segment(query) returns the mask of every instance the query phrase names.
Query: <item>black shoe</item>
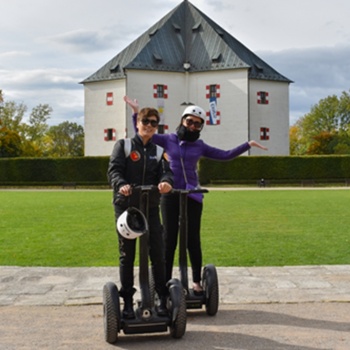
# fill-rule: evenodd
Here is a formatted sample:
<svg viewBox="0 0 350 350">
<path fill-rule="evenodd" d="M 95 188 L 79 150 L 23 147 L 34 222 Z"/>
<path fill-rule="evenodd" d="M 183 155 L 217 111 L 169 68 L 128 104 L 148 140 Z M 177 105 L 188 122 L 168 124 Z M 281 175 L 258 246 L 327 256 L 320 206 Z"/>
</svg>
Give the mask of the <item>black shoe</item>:
<svg viewBox="0 0 350 350">
<path fill-rule="evenodd" d="M 157 315 L 160 316 L 168 316 L 167 303 L 167 297 L 162 296 L 160 299 L 160 302 L 158 306 L 157 307 Z"/>
<path fill-rule="evenodd" d="M 135 313 L 133 309 L 133 299 L 131 298 L 125 298 L 124 301 L 124 308 L 122 314 L 123 318 L 126 319 L 134 319 L 135 317 Z"/>
</svg>

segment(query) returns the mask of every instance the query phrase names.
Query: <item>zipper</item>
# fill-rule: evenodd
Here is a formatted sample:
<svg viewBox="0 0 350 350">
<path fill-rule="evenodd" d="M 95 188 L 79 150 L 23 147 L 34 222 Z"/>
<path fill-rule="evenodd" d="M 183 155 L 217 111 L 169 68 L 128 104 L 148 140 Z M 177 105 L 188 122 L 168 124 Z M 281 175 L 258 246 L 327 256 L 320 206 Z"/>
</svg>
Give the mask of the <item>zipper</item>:
<svg viewBox="0 0 350 350">
<path fill-rule="evenodd" d="M 146 156 L 147 154 L 147 150 L 144 146 L 144 164 L 143 169 L 142 184 L 143 185 L 145 184 L 145 180 L 146 168 L 146 164 L 147 160 Z"/>
</svg>

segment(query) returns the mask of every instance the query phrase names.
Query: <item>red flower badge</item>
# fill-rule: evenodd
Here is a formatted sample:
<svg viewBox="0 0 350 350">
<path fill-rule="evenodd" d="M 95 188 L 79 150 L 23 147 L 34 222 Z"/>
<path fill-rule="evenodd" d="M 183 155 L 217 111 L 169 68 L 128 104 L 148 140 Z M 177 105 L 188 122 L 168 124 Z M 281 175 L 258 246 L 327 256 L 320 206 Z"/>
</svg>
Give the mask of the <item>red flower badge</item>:
<svg viewBox="0 0 350 350">
<path fill-rule="evenodd" d="M 135 151 L 132 151 L 130 154 L 130 156 L 131 160 L 135 162 L 140 160 L 140 156 L 139 152 Z"/>
</svg>

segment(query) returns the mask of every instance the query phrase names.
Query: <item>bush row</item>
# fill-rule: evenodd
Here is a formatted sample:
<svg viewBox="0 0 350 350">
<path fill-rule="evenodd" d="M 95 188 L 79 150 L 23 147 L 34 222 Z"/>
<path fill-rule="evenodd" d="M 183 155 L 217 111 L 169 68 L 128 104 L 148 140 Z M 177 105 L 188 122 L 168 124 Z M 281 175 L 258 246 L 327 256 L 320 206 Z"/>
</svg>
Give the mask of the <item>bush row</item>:
<svg viewBox="0 0 350 350">
<path fill-rule="evenodd" d="M 279 156 L 274 157 L 264 156 L 252 156 L 248 157 L 239 157 L 232 161 L 221 162 L 205 159 L 200 160 L 199 175 L 201 185 L 220 182 L 235 183 L 252 183 L 262 178 L 278 183 L 309 180 L 318 181 L 340 181 L 350 178 L 350 156 Z M 108 185 L 107 178 L 107 170 L 109 157 L 100 157 L 58 158 L 6 158 L 0 159 L 0 185 L 61 185 L 65 183 L 74 183 L 78 185 Z"/>
<path fill-rule="evenodd" d="M 311 180 L 316 181 L 340 181 L 350 178 L 350 156 L 277 156 L 273 157 L 265 156 L 251 156 L 249 157 L 239 157 L 232 161 L 224 162 L 219 162 L 207 159 L 202 159 L 200 165 L 200 171 L 201 183 L 209 183 L 227 181 L 239 183 L 243 181 L 250 182 L 262 179 L 283 183 Z"/>
<path fill-rule="evenodd" d="M 79 157 L 75 158 L 14 158 L 0 159 L 0 185 L 61 185 L 64 183 L 75 183 L 78 185 L 108 185 L 106 172 L 107 172 L 109 157 Z"/>
</svg>

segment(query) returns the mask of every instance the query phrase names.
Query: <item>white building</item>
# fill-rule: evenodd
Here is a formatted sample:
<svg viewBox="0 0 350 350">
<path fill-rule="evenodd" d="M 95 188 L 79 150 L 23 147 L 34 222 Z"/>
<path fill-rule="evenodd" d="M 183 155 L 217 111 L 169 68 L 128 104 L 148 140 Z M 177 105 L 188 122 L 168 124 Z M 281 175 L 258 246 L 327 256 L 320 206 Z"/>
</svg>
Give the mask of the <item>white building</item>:
<svg viewBox="0 0 350 350">
<path fill-rule="evenodd" d="M 207 111 L 207 123 L 200 136 L 208 143 L 219 148 L 230 149 L 252 138 L 268 147 L 268 153 L 257 148 L 250 149 L 250 155 L 289 155 L 289 85 L 291 81 L 276 71 L 189 2 L 185 0 L 121 52 L 88 78 L 83 81 L 85 94 L 85 156 L 105 156 L 111 154 L 115 141 L 120 138 L 133 136 L 134 132 L 131 119 L 131 110 L 122 99 L 124 95 L 137 99 L 141 107 L 149 106 L 159 108 L 162 118 L 159 132 L 174 132 L 180 121 L 182 112 L 188 104 L 197 104 Z"/>
</svg>

